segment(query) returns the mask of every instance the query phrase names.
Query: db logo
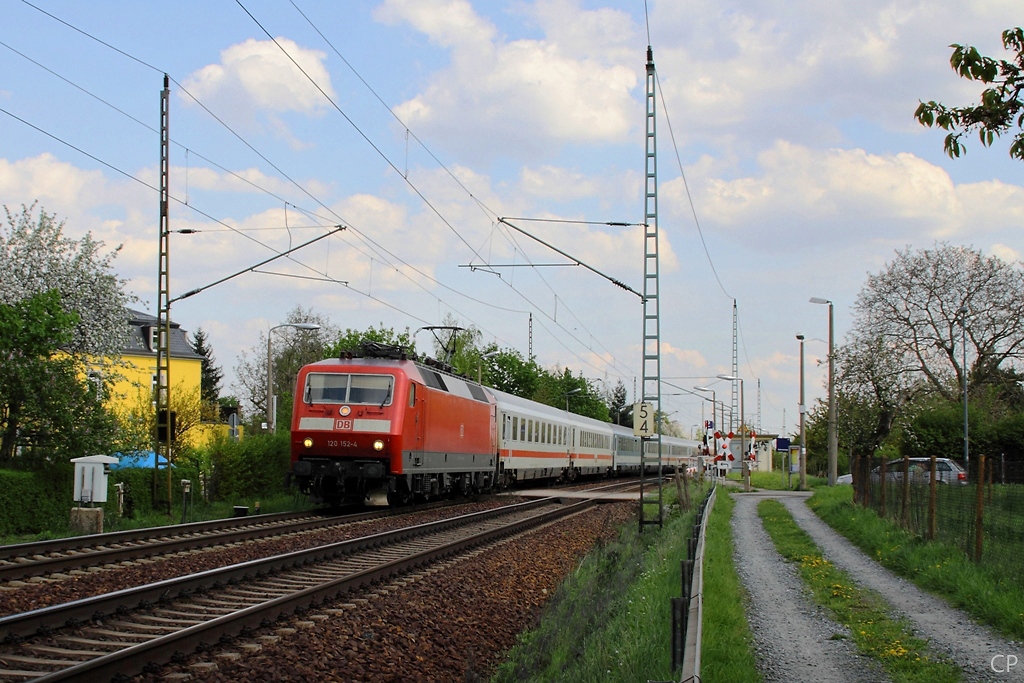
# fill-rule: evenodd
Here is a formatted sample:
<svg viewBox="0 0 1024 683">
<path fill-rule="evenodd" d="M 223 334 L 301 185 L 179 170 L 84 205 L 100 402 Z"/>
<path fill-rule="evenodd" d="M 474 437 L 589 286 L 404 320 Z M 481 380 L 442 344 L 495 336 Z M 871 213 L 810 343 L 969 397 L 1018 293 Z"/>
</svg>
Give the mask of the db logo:
<svg viewBox="0 0 1024 683">
<path fill-rule="evenodd" d="M 1009 654 L 1011 655 L 997 655 L 993 657 L 990 663 L 990 666 L 993 671 L 997 673 L 1009 673 L 1013 667 L 1017 666 L 1018 662 L 1018 657 L 1015 655 Z"/>
</svg>

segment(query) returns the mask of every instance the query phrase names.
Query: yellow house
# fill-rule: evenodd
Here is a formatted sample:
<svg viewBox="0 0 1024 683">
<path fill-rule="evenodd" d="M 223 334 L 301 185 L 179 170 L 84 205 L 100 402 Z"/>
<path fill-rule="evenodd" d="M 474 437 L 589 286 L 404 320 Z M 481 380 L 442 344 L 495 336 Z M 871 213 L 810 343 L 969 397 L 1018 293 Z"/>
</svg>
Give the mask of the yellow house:
<svg viewBox="0 0 1024 683">
<path fill-rule="evenodd" d="M 113 368 L 104 368 L 102 362 L 94 364 L 89 371 L 90 378 L 98 378 L 107 373 L 115 378 L 106 399 L 109 407 L 118 415 L 144 416 L 155 420 L 155 405 L 154 398 L 157 381 L 157 358 L 158 318 L 143 312 L 128 309 L 129 340 L 122 352 L 120 365 Z M 170 321 L 170 356 L 169 369 L 171 409 L 179 414 L 179 424 L 185 423 L 189 427 L 182 437 L 186 445 L 198 446 L 205 445 L 219 433 L 228 434 L 228 424 L 201 423 L 199 417 L 201 391 L 202 357 L 194 352 L 185 332 L 178 323 Z"/>
</svg>

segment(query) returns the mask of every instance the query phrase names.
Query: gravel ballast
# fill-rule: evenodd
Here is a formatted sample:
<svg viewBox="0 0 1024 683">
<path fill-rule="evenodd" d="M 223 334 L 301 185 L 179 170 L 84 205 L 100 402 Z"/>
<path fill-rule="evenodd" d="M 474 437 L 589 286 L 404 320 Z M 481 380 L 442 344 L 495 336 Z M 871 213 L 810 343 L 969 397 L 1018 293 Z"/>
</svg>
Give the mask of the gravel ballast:
<svg viewBox="0 0 1024 683">
<path fill-rule="evenodd" d="M 620 525 L 634 516 L 636 506 L 626 503 L 602 505 L 491 547 L 411 579 L 361 595 L 352 595 L 313 613 L 275 624 L 248 641 L 259 646 L 259 652 L 243 654 L 246 642 L 218 648 L 179 667 L 166 667 L 160 674 L 140 677 L 147 682 L 182 680 L 245 683 L 288 681 L 362 681 L 382 683 L 485 680 L 520 632 L 531 626 L 561 581 L 599 540 L 615 538 Z"/>
</svg>

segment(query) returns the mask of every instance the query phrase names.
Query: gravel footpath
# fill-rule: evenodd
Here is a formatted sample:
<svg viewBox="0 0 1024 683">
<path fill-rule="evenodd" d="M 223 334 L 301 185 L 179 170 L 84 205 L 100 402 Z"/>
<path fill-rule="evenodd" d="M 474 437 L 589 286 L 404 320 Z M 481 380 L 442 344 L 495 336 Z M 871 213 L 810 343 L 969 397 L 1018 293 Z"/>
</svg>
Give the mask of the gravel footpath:
<svg viewBox="0 0 1024 683">
<path fill-rule="evenodd" d="M 807 532 L 829 560 L 856 580 L 860 585 L 878 593 L 893 607 L 896 614 L 909 620 L 918 636 L 927 638 L 934 649 L 947 655 L 963 669 L 965 681 L 1024 681 L 1024 647 L 1019 643 L 1008 641 L 988 628 L 974 623 L 966 614 L 904 579 L 897 576 L 870 558 L 816 516 L 805 504 L 806 493 L 799 497 L 789 495 L 777 496 L 789 510 L 799 525 Z M 993 665 L 1000 670 L 1006 669 L 1007 654 L 1021 662 L 1009 672 L 993 670 Z M 746 507 L 754 509 L 758 500 L 753 498 Z M 736 496 L 738 501 L 746 496 Z"/>
<path fill-rule="evenodd" d="M 733 521 L 736 567 L 751 597 L 748 614 L 760 666 L 767 681 L 813 680 L 834 683 L 845 681 L 883 681 L 887 678 L 877 663 L 856 653 L 855 645 L 847 640 L 829 640 L 835 634 L 846 634 L 846 629 L 831 620 L 824 609 L 814 605 L 794 565 L 781 560 L 755 511 L 764 498 L 775 498 L 781 501 L 830 562 L 850 575 L 861 586 L 877 593 L 892 606 L 894 616 L 906 618 L 918 636 L 927 639 L 935 651 L 947 655 L 963 669 L 965 681 L 1024 681 L 1024 648 L 977 624 L 964 613 L 881 566 L 822 521 L 804 504 L 810 493 L 762 491 L 757 493 L 733 495 L 736 502 Z M 1007 673 L 1007 656 L 1021 662 Z"/>
<path fill-rule="evenodd" d="M 734 540 L 734 558 L 738 574 L 750 597 L 747 614 L 754 640 L 756 657 L 766 683 L 804 681 L 827 683 L 861 683 L 889 680 L 874 661 L 857 653 L 856 647 L 848 638 L 834 638 L 835 634 L 846 635 L 848 631 L 828 617 L 825 609 L 815 605 L 794 565 L 785 562 L 775 549 L 757 514 L 757 504 L 767 496 L 758 494 L 736 494 L 732 525 Z M 801 506 L 806 495 L 795 501 Z"/>
</svg>

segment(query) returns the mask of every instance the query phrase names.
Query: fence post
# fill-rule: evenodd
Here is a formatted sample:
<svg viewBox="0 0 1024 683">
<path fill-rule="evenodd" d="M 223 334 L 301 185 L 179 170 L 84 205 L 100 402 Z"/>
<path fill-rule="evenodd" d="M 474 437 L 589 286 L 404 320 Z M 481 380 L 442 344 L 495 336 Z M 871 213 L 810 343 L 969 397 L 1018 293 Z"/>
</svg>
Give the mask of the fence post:
<svg viewBox="0 0 1024 683">
<path fill-rule="evenodd" d="M 994 462 L 988 464 L 988 485 L 987 490 L 988 504 L 991 505 L 992 503 L 993 487 Z"/>
<path fill-rule="evenodd" d="M 975 517 L 975 548 L 974 559 L 977 564 L 981 562 L 983 546 L 983 516 L 984 496 L 985 466 L 985 455 L 979 455 L 978 473 L 977 474 L 978 480 L 976 496 Z"/>
<path fill-rule="evenodd" d="M 910 460 L 908 454 L 904 454 L 902 469 L 903 476 L 902 481 L 902 505 L 901 514 L 902 526 L 906 529 L 910 529 L 909 505 L 910 501 L 910 491 L 909 468 Z"/>
<path fill-rule="evenodd" d="M 937 491 L 936 468 L 936 456 L 933 454 L 930 459 L 929 503 L 928 508 L 928 540 L 934 540 L 936 536 L 936 499 Z"/>
<path fill-rule="evenodd" d="M 880 465 L 880 489 L 879 493 L 880 513 L 880 517 L 885 518 L 886 514 L 886 501 L 887 479 L 887 464 L 885 459 L 883 458 Z"/>
<path fill-rule="evenodd" d="M 675 671 L 679 669 L 683 666 L 683 661 L 686 629 L 685 624 L 686 617 L 688 613 L 687 600 L 684 598 L 671 598 L 672 635 L 671 650 L 672 670 Z"/>
</svg>

